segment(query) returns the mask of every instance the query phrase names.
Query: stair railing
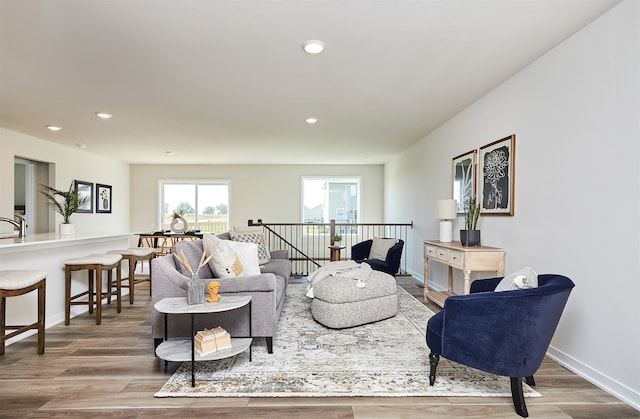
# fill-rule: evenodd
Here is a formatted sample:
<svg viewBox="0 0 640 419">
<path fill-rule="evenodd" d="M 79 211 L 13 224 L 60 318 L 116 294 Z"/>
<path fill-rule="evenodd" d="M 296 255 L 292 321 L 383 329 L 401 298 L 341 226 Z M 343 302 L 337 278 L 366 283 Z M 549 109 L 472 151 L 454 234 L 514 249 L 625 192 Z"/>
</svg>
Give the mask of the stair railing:
<svg viewBox="0 0 640 419">
<path fill-rule="evenodd" d="M 331 246 L 340 246 L 339 252 L 341 260 L 347 260 L 351 258 L 351 246 L 374 237 L 385 238 L 396 238 L 401 239 L 405 242 L 401 262 L 399 275 L 407 275 L 406 249 L 410 246 L 408 231 L 413 228 L 413 223 L 337 223 L 334 219 L 327 223 L 267 223 L 258 218 L 257 222 L 248 219 L 248 226 L 261 226 L 268 243 L 269 250 L 276 250 L 283 249 L 288 250 L 290 259 L 292 263 L 292 274 L 298 276 L 304 276 L 331 261 Z M 337 235 L 342 235 L 342 241 L 336 242 L 332 239 Z"/>
</svg>

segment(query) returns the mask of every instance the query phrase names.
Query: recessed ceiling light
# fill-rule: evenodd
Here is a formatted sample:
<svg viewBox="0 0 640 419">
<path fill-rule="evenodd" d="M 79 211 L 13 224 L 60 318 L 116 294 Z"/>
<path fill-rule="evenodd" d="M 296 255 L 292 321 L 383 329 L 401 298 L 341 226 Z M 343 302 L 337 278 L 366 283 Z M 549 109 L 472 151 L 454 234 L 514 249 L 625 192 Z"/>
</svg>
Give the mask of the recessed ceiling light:
<svg viewBox="0 0 640 419">
<path fill-rule="evenodd" d="M 52 125 L 47 125 L 47 128 L 52 131 L 56 132 L 61 130 L 61 127 Z"/>
<path fill-rule="evenodd" d="M 74 145 L 78 148 L 82 149 L 86 148 L 86 144 L 78 143 L 77 143 Z"/>
<path fill-rule="evenodd" d="M 96 116 L 101 119 L 110 119 L 112 116 L 113 115 L 108 113 L 102 112 L 95 112 Z"/>
<path fill-rule="evenodd" d="M 309 117 L 305 119 L 305 122 L 309 124 L 314 124 L 318 122 L 318 119 L 314 117 Z"/>
<path fill-rule="evenodd" d="M 320 53 L 324 50 L 325 46 L 324 42 L 323 42 L 319 40 L 309 40 L 303 43 L 303 50 L 308 53 L 311 54 L 318 54 Z"/>
<path fill-rule="evenodd" d="M 173 155 L 176 153 L 172 151 L 165 151 L 165 154 L 169 155 Z"/>
</svg>

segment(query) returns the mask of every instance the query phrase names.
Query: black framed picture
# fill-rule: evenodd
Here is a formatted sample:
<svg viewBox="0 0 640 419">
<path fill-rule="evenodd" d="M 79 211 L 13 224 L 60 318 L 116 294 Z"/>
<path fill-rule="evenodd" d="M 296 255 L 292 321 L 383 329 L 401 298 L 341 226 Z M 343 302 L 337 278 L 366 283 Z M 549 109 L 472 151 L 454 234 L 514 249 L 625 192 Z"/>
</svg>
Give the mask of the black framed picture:
<svg viewBox="0 0 640 419">
<path fill-rule="evenodd" d="M 78 210 L 75 212 L 82 213 L 93 213 L 93 183 L 77 180 L 75 180 L 75 187 L 78 199 Z"/>
<path fill-rule="evenodd" d="M 96 183 L 96 213 L 112 213 L 112 186 L 108 185 L 100 184 Z"/>
<path fill-rule="evenodd" d="M 516 137 L 515 134 L 486 145 L 480 148 L 479 164 L 481 176 L 479 186 L 479 194 L 481 201 L 481 214 L 486 215 L 514 215 L 514 196 L 515 154 L 515 141 Z"/>
<path fill-rule="evenodd" d="M 470 199 L 476 195 L 476 181 L 477 151 L 473 150 L 453 158 L 452 168 L 453 188 L 453 198 L 457 201 L 456 212 L 459 214 L 464 214 L 468 208 Z"/>
</svg>

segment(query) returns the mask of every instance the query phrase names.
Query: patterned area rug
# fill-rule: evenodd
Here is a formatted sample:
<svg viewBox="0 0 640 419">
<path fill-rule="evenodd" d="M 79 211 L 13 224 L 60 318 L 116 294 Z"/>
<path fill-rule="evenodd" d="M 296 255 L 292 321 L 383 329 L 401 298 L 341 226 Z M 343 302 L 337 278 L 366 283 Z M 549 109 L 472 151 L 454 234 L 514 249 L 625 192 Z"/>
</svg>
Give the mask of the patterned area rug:
<svg viewBox="0 0 640 419">
<path fill-rule="evenodd" d="M 263 338 L 254 342 L 251 363 L 247 352 L 225 360 L 196 362 L 196 386 L 191 388 L 190 362 L 184 362 L 155 396 L 160 397 L 320 397 L 361 396 L 391 397 L 410 396 L 452 396 L 511 397 L 509 378 L 492 375 L 457 364 L 441 358 L 435 385 L 430 388 L 428 379 L 429 369 L 428 350 L 424 336 L 427 320 L 433 313 L 403 289 L 398 288 L 400 312 L 393 318 L 370 324 L 342 330 L 328 329 L 313 320 L 310 310 L 310 300 L 305 297 L 305 285 L 293 284 L 289 286 L 287 298 L 274 341 L 274 354 L 268 354 Z M 537 397 L 541 395 L 523 383 L 525 397 Z"/>
</svg>

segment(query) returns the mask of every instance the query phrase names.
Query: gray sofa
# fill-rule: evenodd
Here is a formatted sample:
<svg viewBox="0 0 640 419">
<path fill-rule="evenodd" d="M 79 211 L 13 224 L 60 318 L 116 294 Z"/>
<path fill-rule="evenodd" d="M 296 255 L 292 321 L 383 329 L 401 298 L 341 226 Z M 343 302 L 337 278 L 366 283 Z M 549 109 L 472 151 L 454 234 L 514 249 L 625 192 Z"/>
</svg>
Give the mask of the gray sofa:
<svg viewBox="0 0 640 419">
<path fill-rule="evenodd" d="M 242 337 L 265 337 L 269 354 L 273 352 L 273 338 L 284 303 L 288 281 L 291 273 L 291 264 L 286 250 L 271 251 L 270 261 L 260 267 L 261 274 L 247 277 L 225 278 L 216 278 L 207 264 L 199 270 L 199 276 L 205 281 L 205 294 L 209 282 L 215 280 L 220 283 L 219 294 L 224 295 L 251 295 L 251 331 L 249 331 L 249 310 L 248 306 L 233 311 L 208 315 L 196 315 L 195 325 L 197 330 L 221 326 L 233 336 Z M 166 297 L 186 296 L 186 285 L 187 277 L 181 273 L 181 269 L 173 254 L 157 258 L 152 261 L 152 304 Z M 192 267 L 197 267 L 203 252 L 203 241 L 199 239 L 194 241 L 180 241 L 175 244 L 174 252 L 184 252 Z M 189 337 L 191 333 L 189 316 L 183 315 L 169 316 L 167 333 L 168 337 Z M 152 332 L 156 346 L 163 340 L 165 332 L 165 316 L 152 308 L 151 318 L 152 322 Z M 229 233 L 218 234 L 219 238 L 229 240 Z"/>
</svg>

